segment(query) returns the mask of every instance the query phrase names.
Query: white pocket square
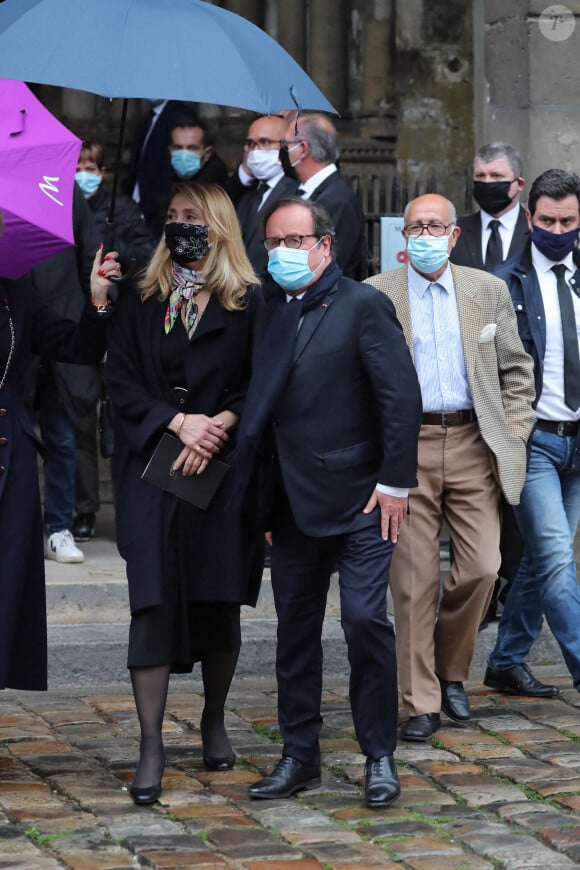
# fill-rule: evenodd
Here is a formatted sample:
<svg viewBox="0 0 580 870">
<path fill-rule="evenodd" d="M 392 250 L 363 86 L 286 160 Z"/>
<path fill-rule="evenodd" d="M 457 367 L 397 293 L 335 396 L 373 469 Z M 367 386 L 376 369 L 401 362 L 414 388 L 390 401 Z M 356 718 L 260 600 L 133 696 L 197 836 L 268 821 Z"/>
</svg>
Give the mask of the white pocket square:
<svg viewBox="0 0 580 870">
<path fill-rule="evenodd" d="M 479 336 L 478 343 L 484 343 L 493 340 L 495 336 L 497 327 L 497 323 L 487 323 L 482 329 Z"/>
</svg>

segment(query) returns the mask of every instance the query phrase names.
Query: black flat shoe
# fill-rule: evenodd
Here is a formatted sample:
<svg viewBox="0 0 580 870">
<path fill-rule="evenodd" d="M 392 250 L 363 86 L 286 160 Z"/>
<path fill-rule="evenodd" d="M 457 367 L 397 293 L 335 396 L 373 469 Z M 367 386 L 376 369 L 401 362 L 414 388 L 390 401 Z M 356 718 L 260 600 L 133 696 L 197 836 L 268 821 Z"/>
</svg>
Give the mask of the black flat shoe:
<svg viewBox="0 0 580 870">
<path fill-rule="evenodd" d="M 136 805 L 148 805 L 157 802 L 161 793 L 161 781 L 146 788 L 130 787 L 129 792 L 133 800 Z"/>
<path fill-rule="evenodd" d="M 528 697 L 551 698 L 560 695 L 560 689 L 554 685 L 541 683 L 535 677 L 527 664 L 519 664 L 503 669 L 496 669 L 487 667 L 484 678 L 484 684 L 488 687 L 500 692 L 511 695 Z"/>
<path fill-rule="evenodd" d="M 232 769 L 235 764 L 236 758 L 235 753 L 224 757 L 215 757 L 203 755 L 203 764 L 206 771 L 224 771 Z"/>
<path fill-rule="evenodd" d="M 468 697 L 463 685 L 462 681 L 451 681 L 445 680 L 439 677 L 441 692 L 441 707 L 443 711 L 448 717 L 457 722 L 464 724 L 470 721 L 471 714 Z"/>
<path fill-rule="evenodd" d="M 414 742 L 426 742 L 441 726 L 441 722 L 439 713 L 429 713 L 410 717 L 401 727 L 400 732 L 400 736 L 402 740 Z"/>
<path fill-rule="evenodd" d="M 308 790 L 318 788 L 321 784 L 320 768 L 305 764 L 289 756 L 283 756 L 278 762 L 272 773 L 250 786 L 248 792 L 250 797 L 256 799 L 269 799 L 286 798 L 301 790 Z"/>
<path fill-rule="evenodd" d="M 376 760 L 368 758 L 365 767 L 365 803 L 368 808 L 382 807 L 391 805 L 401 795 L 401 790 L 394 761 L 392 756 L 384 756 Z"/>
</svg>

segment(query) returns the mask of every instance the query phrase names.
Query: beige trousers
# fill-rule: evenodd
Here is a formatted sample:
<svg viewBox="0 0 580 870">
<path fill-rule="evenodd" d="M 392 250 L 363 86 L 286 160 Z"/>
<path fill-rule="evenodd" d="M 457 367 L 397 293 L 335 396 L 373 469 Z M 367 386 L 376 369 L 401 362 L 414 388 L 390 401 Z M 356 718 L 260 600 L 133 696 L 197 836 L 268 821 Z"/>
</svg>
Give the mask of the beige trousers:
<svg viewBox="0 0 580 870">
<path fill-rule="evenodd" d="M 477 423 L 454 427 L 422 426 L 419 440 L 418 487 L 410 491 L 410 513 L 403 525 L 391 564 L 390 580 L 394 606 L 399 682 L 403 700 L 411 715 L 439 712 L 441 700 L 439 678 L 462 681 L 467 678 L 480 623 L 489 603 L 500 562 L 498 492 L 487 447 L 480 435 Z M 444 520 L 449 530 L 454 557 L 449 576 L 440 577 L 439 538 Z"/>
</svg>

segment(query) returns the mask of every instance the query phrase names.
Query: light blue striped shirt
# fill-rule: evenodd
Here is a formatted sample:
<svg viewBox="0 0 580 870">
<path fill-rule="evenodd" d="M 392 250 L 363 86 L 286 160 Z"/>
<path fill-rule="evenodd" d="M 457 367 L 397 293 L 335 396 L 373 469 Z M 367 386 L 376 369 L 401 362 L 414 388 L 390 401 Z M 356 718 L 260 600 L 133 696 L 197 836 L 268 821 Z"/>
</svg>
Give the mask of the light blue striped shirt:
<svg viewBox="0 0 580 870">
<path fill-rule="evenodd" d="M 409 266 L 408 271 L 409 296 L 413 338 L 414 361 L 421 389 L 424 412 L 470 409 L 474 406 L 467 378 L 455 289 L 449 264 L 437 281 L 432 283 Z"/>
</svg>

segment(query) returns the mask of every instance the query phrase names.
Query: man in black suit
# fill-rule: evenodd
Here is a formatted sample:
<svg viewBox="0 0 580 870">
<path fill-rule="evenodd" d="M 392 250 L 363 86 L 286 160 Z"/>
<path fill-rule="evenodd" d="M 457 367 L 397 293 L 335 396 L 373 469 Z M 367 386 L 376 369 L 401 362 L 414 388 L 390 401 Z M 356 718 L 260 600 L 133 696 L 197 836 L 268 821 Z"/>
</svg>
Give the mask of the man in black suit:
<svg viewBox="0 0 580 870">
<path fill-rule="evenodd" d="M 368 807 L 387 806 L 401 794 L 394 762 L 398 702 L 394 634 L 385 609 L 390 559 L 407 510 L 408 488 L 416 485 L 417 444 L 421 418 L 420 390 L 411 358 L 390 299 L 368 286 L 344 277 L 333 255 L 334 227 L 320 204 L 293 197 L 272 204 L 264 217 L 269 272 L 278 285 L 278 295 L 269 299 L 260 315 L 252 377 L 239 429 L 234 480 L 239 499 L 249 486 L 258 455 L 262 459 L 258 476 L 269 495 L 264 524 L 270 530 L 272 585 L 278 619 L 277 670 L 279 723 L 284 742 L 283 755 L 272 774 L 253 784 L 248 791 L 252 798 L 279 798 L 320 785 L 320 748 L 322 669 L 321 635 L 330 574 L 338 564 L 341 599 L 341 617 L 351 664 L 350 699 L 357 738 L 366 757 L 365 798 Z M 269 473 L 263 468 L 264 459 L 271 458 Z"/>
<path fill-rule="evenodd" d="M 336 234 L 336 259 L 345 276 L 358 280 L 366 277 L 366 259 L 364 237 L 364 220 L 360 201 L 345 178 L 339 171 L 336 164 L 339 154 L 336 129 L 329 119 L 322 115 L 312 114 L 302 116 L 288 124 L 282 145 L 281 154 L 282 164 L 289 175 L 297 178 L 300 183 L 299 194 L 303 199 L 319 202 L 329 214 L 334 225 Z"/>
<path fill-rule="evenodd" d="M 473 196 L 481 210 L 459 218 L 458 223 L 461 233 L 450 257 L 451 262 L 457 265 L 492 271 L 504 261 L 521 253 L 529 238 L 529 231 L 525 210 L 520 204 L 520 195 L 525 183 L 522 173 L 522 162 L 519 152 L 510 144 L 498 142 L 483 146 L 475 155 L 473 167 Z"/>
<path fill-rule="evenodd" d="M 473 162 L 473 196 L 481 211 L 459 218 L 458 223 L 461 233 L 450 255 L 450 261 L 456 265 L 467 266 L 492 272 L 505 261 L 520 255 L 528 243 L 529 229 L 525 210 L 520 203 L 520 195 L 525 183 L 522 173 L 522 161 L 519 152 L 509 143 L 495 142 L 484 146 L 478 150 Z M 522 542 L 512 510 L 502 496 L 501 503 L 501 536 L 500 547 L 502 560 L 494 590 L 486 615 L 479 628 L 484 628 L 497 618 L 498 600 L 504 602 L 511 582 L 518 569 L 522 554 Z M 502 590 L 501 577 L 508 582 Z"/>
<path fill-rule="evenodd" d="M 180 101 L 168 100 L 151 100 L 151 112 L 138 127 L 132 146 L 131 154 L 124 192 L 131 197 L 139 204 L 144 218 L 153 233 L 157 232 L 157 213 L 160 201 L 169 188 L 172 175 L 170 156 L 168 148 L 170 140 L 170 131 L 178 120 L 191 113 L 186 104 Z"/>
<path fill-rule="evenodd" d="M 283 197 L 292 195 L 296 192 L 298 185 L 296 181 L 285 176 L 279 157 L 280 142 L 286 127 L 286 117 L 273 115 L 259 117 L 250 124 L 244 146 L 244 158 L 237 171 L 237 176 L 243 190 L 236 207 L 247 255 L 258 277 L 263 281 L 267 278 L 267 253 L 264 247 L 260 227 L 260 217 L 264 208 Z"/>
</svg>

